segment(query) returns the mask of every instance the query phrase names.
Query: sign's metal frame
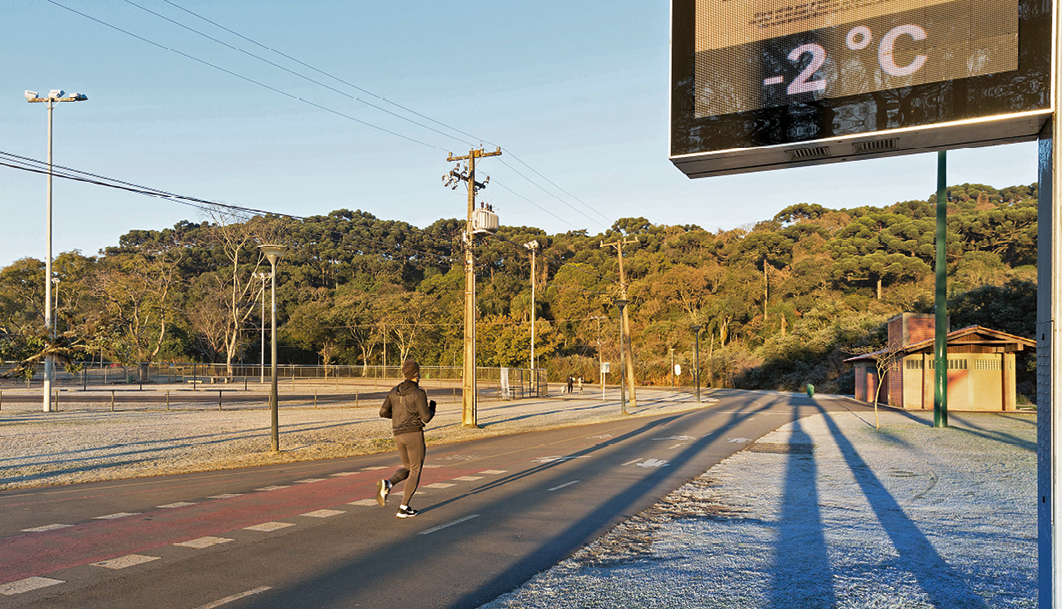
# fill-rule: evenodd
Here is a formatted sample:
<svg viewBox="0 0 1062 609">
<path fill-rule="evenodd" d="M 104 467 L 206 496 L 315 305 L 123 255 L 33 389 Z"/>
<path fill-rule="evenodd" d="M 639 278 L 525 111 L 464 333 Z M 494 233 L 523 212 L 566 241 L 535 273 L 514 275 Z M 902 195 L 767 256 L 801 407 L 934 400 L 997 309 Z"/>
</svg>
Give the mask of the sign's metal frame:
<svg viewBox="0 0 1062 609">
<path fill-rule="evenodd" d="M 775 136 L 776 142 L 731 141 L 714 133 L 712 127 L 717 119 L 756 121 L 763 116 L 776 120 L 786 114 L 777 107 L 721 117 L 694 118 L 693 104 L 688 95 L 677 99 L 676 90 L 696 94 L 687 70 L 691 61 L 690 25 L 675 24 L 677 4 L 686 16 L 695 0 L 671 0 L 672 51 L 669 58 L 671 85 L 669 92 L 669 159 L 690 178 L 734 174 L 878 158 L 959 148 L 978 147 L 1036 140 L 1053 113 L 1049 101 L 1019 111 L 883 129 L 796 141 L 785 140 L 785 136 Z M 819 105 L 833 109 L 852 97 L 805 102 L 805 107 Z M 1040 77 L 1046 80 L 1046 66 L 1041 62 L 1038 66 Z M 682 74 L 676 73 L 676 55 L 685 54 L 679 63 Z M 1041 13 L 1037 27 L 1047 28 Z M 712 138 L 719 138 L 704 145 L 701 141 Z M 884 92 L 912 90 L 901 88 Z M 952 82 L 975 81 L 971 78 Z M 1026 27 L 1024 16 L 1020 27 Z M 699 139 L 695 133 L 708 136 Z M 943 81 L 932 86 L 942 86 Z"/>
</svg>

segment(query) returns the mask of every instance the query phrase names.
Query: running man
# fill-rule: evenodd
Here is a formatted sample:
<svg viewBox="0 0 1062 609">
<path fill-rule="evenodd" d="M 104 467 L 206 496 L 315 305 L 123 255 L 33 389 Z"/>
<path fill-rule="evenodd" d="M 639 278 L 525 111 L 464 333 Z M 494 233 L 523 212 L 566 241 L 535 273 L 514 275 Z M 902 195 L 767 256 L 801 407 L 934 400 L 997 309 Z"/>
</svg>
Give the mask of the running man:
<svg viewBox="0 0 1062 609">
<path fill-rule="evenodd" d="M 405 361 L 402 366 L 404 381 L 392 389 L 385 399 L 380 411 L 380 417 L 391 419 L 396 447 L 403 465 L 388 479 L 380 480 L 377 484 L 377 501 L 382 506 L 386 506 L 386 498 L 392 487 L 405 479 L 405 484 L 402 502 L 396 515 L 399 519 L 415 517 L 418 512 L 410 507 L 410 502 L 417 489 L 425 455 L 424 427 L 435 415 L 436 401 L 428 401 L 424 390 L 419 387 L 419 365 L 413 359 Z"/>
</svg>

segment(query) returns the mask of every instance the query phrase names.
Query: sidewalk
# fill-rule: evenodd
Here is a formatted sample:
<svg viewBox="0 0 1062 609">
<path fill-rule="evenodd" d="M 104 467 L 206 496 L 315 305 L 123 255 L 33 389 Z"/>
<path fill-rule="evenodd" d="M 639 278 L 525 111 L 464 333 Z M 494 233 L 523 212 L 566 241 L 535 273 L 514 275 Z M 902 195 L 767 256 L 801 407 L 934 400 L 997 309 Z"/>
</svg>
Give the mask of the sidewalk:
<svg viewBox="0 0 1062 609">
<path fill-rule="evenodd" d="M 932 429 L 932 414 L 882 411 L 880 431 L 873 428 L 873 413 L 838 413 L 814 416 L 788 424 L 716 466 L 591 545 L 482 609 L 617 607 L 721 608 L 1028 608 L 1037 607 L 1036 414 L 950 414 L 950 429 Z"/>
</svg>

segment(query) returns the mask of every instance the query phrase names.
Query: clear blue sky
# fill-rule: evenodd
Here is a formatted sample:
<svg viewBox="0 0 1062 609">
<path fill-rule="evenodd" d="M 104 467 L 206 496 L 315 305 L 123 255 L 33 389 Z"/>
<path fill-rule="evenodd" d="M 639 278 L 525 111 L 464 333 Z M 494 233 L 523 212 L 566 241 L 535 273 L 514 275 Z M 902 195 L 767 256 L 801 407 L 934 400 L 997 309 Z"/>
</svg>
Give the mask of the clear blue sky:
<svg viewBox="0 0 1062 609">
<path fill-rule="evenodd" d="M 448 137 L 390 115 L 209 40 L 121 0 L 54 0 L 99 20 L 288 94 L 278 93 L 98 23 L 45 0 L 5 0 L 0 35 L 3 64 L 0 93 L 0 151 L 45 159 L 47 108 L 26 102 L 22 91 L 60 88 L 89 95 L 89 102 L 60 104 L 55 111 L 55 163 L 203 199 L 302 216 L 349 208 L 425 226 L 441 217 L 464 217 L 465 195 L 442 187 L 448 150 L 459 155 L 481 139 L 516 154 L 488 160 L 481 166 L 493 181 L 482 199 L 493 203 L 503 224 L 538 226 L 552 233 L 584 228 L 595 234 L 619 217 L 642 216 L 657 224 L 696 224 L 708 229 L 729 228 L 766 219 L 792 203 L 809 202 L 836 208 L 926 198 L 935 191 L 936 156 L 928 155 L 690 181 L 667 160 L 669 2 L 621 0 L 605 4 L 549 0 L 527 3 L 482 1 L 392 3 L 345 0 L 172 0 L 175 4 L 375 94 L 474 136 Z M 196 208 L 57 179 L 54 196 L 54 253 L 76 249 L 92 256 L 131 229 L 163 229 L 181 220 L 204 220 Z M 0 244 L 0 264 L 44 255 L 45 177 L 0 167 L 0 209 L 6 229 Z M 1002 187 L 1036 181 L 1034 143 L 949 153 L 949 183 L 977 182 Z M 134 0 L 140 6 L 445 133 L 452 131 L 314 72 L 199 19 L 162 0 Z M 350 119 L 364 121 L 423 143 L 415 143 Z M 525 162 L 569 194 L 560 191 L 518 161 Z"/>
</svg>

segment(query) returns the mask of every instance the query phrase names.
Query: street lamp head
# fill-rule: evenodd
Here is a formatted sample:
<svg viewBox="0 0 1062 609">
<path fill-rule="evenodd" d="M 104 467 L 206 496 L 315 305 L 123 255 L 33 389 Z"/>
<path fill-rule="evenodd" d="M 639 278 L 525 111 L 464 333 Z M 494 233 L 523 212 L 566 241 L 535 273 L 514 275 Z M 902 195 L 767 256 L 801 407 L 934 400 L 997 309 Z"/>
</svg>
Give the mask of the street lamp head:
<svg viewBox="0 0 1062 609">
<path fill-rule="evenodd" d="M 87 95 L 80 93 L 73 93 L 70 98 L 73 101 L 87 101 L 88 99 Z"/>
<path fill-rule="evenodd" d="M 37 98 L 38 96 L 38 92 L 34 91 L 26 90 L 24 94 L 27 100 L 31 100 Z"/>
<path fill-rule="evenodd" d="M 613 303 L 621 309 L 622 309 L 629 304 L 630 301 L 626 299 L 615 299 Z"/>
<path fill-rule="evenodd" d="M 65 96 L 65 91 L 59 89 L 49 91 L 49 99 L 57 99 Z"/>
<path fill-rule="evenodd" d="M 690 330 L 694 332 L 698 332 L 703 328 L 703 324 L 695 324 L 690 326 Z"/>
<path fill-rule="evenodd" d="M 257 246 L 267 258 L 271 264 L 275 264 L 277 259 L 283 256 L 290 247 L 277 244 L 265 244 Z"/>
<path fill-rule="evenodd" d="M 527 243 L 523 244 L 524 247 L 530 250 L 537 250 L 539 246 L 537 240 L 534 240 Z"/>
</svg>

